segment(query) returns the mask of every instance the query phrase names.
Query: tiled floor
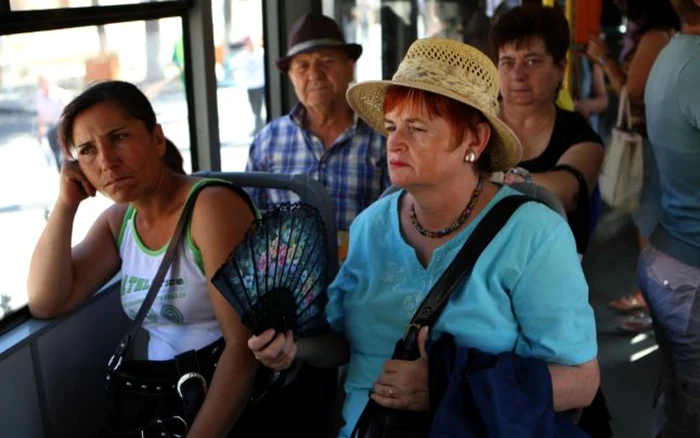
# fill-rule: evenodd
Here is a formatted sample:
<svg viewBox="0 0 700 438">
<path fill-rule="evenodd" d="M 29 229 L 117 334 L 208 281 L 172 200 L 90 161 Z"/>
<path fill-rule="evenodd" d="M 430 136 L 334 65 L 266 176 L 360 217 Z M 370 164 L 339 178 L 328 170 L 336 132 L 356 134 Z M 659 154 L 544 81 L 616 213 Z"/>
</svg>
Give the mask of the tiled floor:
<svg viewBox="0 0 700 438">
<path fill-rule="evenodd" d="M 621 438 L 650 438 L 653 416 L 651 404 L 659 365 L 657 352 L 645 353 L 653 349 L 655 342 L 652 331 L 639 336 L 622 333 L 616 328 L 620 316 L 608 308 L 607 303 L 611 300 L 636 290 L 636 270 L 638 247 L 636 232 L 628 216 L 607 213 L 599 225 L 583 264 L 589 282 L 591 302 L 595 309 L 598 326 L 599 355 L 604 393 L 613 417 L 614 436 Z M 633 361 L 636 356 L 644 356 Z"/>
</svg>

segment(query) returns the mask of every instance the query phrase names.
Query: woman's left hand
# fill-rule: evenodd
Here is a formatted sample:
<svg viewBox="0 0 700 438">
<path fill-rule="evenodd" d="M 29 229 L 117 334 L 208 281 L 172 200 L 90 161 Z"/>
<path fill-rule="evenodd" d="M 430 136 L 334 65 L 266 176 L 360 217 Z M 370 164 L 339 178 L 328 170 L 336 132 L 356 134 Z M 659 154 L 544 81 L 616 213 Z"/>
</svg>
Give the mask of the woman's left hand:
<svg viewBox="0 0 700 438">
<path fill-rule="evenodd" d="M 373 386 L 371 398 L 381 405 L 393 409 L 416 411 L 427 411 L 429 406 L 428 373 L 429 375 L 428 358 L 424 347 L 428 337 L 428 327 L 422 327 L 419 332 L 417 340 L 420 353 L 420 357 L 414 361 L 392 360 L 385 362 L 383 371 L 378 380 Z"/>
<path fill-rule="evenodd" d="M 586 52 L 588 57 L 595 62 L 603 66 L 607 57 L 610 51 L 606 43 L 597 36 L 591 36 L 588 44 Z"/>
<path fill-rule="evenodd" d="M 579 100 L 575 101 L 574 105 L 574 109 L 577 113 L 578 112 L 584 116 L 584 117 L 588 117 L 592 114 L 592 110 L 590 106 L 590 100 L 588 99 L 581 99 L 583 100 Z"/>
</svg>

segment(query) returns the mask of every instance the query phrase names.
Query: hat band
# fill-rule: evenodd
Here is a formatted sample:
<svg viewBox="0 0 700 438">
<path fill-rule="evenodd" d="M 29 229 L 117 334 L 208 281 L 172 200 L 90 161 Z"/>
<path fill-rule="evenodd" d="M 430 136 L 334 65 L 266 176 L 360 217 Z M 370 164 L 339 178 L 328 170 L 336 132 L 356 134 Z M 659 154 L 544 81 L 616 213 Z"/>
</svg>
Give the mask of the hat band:
<svg viewBox="0 0 700 438">
<path fill-rule="evenodd" d="M 316 46 L 341 46 L 345 44 L 344 42 L 336 39 L 326 38 L 316 39 L 306 41 L 295 45 L 290 48 L 289 49 L 286 56 L 288 57 L 293 56 Z"/>
<path fill-rule="evenodd" d="M 490 87 L 469 71 L 437 60 L 426 58 L 413 58 L 402 61 L 392 79 L 398 85 L 404 84 L 404 86 L 413 87 L 420 84 L 420 88 L 452 97 L 465 103 L 464 99 L 469 100 L 471 105 L 478 105 L 485 114 L 496 116 L 499 111 L 498 95 Z"/>
</svg>

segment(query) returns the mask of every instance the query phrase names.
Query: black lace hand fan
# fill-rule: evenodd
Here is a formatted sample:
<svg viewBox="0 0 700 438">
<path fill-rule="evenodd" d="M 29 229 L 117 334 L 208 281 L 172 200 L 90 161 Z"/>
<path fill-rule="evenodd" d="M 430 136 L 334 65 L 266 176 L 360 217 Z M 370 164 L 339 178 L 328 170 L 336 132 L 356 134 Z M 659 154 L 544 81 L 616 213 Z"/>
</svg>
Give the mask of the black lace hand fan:
<svg viewBox="0 0 700 438">
<path fill-rule="evenodd" d="M 315 207 L 302 203 L 284 203 L 267 212 L 250 227 L 243 242 L 232 252 L 227 261 L 213 276 L 212 282 L 237 312 L 246 326 L 257 336 L 271 327 L 280 333 L 291 329 L 297 338 L 307 337 L 324 331 L 328 328 L 324 313 L 327 298 L 326 291 L 329 281 L 327 261 L 328 257 L 327 234 L 322 220 Z"/>
</svg>

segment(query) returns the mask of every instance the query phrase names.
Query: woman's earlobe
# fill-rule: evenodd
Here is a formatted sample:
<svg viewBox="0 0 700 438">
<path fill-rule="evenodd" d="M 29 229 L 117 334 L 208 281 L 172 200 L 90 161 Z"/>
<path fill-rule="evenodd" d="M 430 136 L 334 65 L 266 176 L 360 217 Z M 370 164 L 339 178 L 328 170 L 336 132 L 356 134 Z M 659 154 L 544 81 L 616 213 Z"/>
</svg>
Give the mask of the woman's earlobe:
<svg viewBox="0 0 700 438">
<path fill-rule="evenodd" d="M 465 162 L 469 163 L 473 163 L 476 162 L 477 158 L 477 153 L 474 148 L 469 147 L 471 148 L 468 148 L 465 157 Z"/>
</svg>

